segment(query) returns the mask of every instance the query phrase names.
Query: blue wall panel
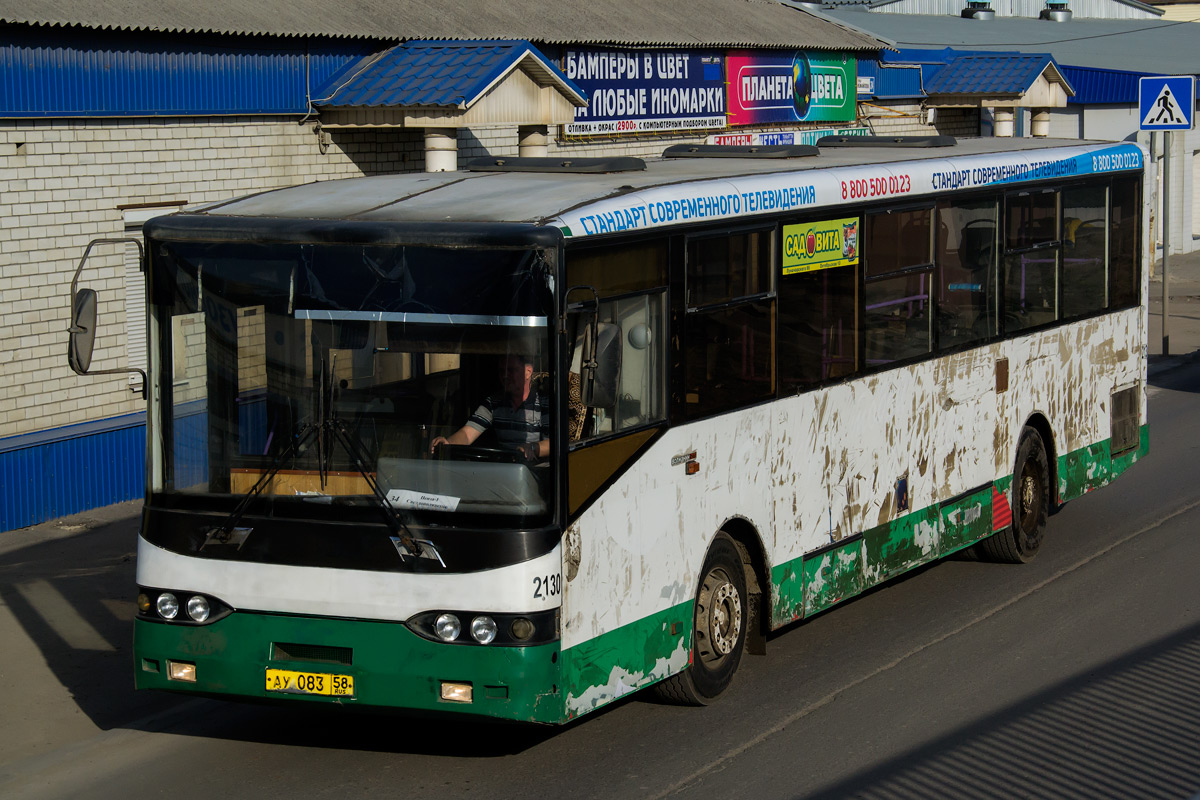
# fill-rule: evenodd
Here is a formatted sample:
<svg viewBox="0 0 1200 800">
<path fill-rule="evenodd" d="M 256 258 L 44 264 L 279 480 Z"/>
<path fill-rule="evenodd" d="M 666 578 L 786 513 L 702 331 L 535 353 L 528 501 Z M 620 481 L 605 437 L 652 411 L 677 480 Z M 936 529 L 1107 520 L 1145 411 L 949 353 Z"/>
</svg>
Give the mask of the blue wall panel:
<svg viewBox="0 0 1200 800">
<path fill-rule="evenodd" d="M 1141 73 L 1105 69 L 1062 66 L 1061 71 L 1067 80 L 1076 91 L 1076 95 L 1067 101 L 1072 104 L 1136 104 L 1138 100 L 1138 86 Z"/>
<path fill-rule="evenodd" d="M 242 114 L 304 114 L 308 110 L 306 88 L 322 85 L 336 70 L 384 45 L 366 42 L 172 34 L 105 33 L 0 25 L 0 117 L 155 116 Z"/>
<path fill-rule="evenodd" d="M 145 424 L 120 421 L 118 427 L 97 432 L 77 434 L 70 428 L 61 429 L 63 437 L 20 447 L 21 437 L 1 442 L 7 449 L 0 450 L 0 531 L 7 531 L 113 503 L 141 498 L 144 493 L 145 458 Z"/>
</svg>

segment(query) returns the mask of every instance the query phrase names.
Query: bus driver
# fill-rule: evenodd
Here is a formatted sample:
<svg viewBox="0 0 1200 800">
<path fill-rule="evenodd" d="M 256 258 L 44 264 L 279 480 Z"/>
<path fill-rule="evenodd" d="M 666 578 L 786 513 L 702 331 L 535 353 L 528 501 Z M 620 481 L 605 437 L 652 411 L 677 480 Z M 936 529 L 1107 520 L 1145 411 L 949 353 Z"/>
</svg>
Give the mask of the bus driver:
<svg viewBox="0 0 1200 800">
<path fill-rule="evenodd" d="M 457 445 L 471 445 L 489 428 L 494 429 L 498 443 L 502 448 L 519 450 L 529 461 L 550 456 L 548 400 L 541 392 L 531 390 L 533 366 L 528 357 L 512 353 L 505 357 L 501 365 L 500 376 L 503 392 L 502 396 L 488 395 L 461 428 L 448 437 L 438 436 L 433 439 L 430 448 L 431 454 L 440 444 Z"/>
</svg>

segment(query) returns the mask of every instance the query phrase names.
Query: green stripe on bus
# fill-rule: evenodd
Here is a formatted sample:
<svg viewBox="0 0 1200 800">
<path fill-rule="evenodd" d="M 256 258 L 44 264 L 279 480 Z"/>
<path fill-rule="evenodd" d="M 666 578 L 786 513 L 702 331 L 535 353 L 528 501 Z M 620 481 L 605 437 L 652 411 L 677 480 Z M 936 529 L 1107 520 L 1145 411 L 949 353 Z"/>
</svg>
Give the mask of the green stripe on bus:
<svg viewBox="0 0 1200 800">
<path fill-rule="evenodd" d="M 589 712 L 633 691 L 653 684 L 681 671 L 689 664 L 693 609 L 693 601 L 689 600 L 666 610 L 658 612 L 565 650 L 562 655 L 566 718 L 573 718 Z"/>
<path fill-rule="evenodd" d="M 441 644 L 420 638 L 401 623 L 346 620 L 238 612 L 208 625 L 188 626 L 136 620 L 134 634 L 136 688 L 280 699 L 284 702 L 314 702 L 479 714 L 508 719 L 548 723 L 563 721 L 563 700 L 558 643 L 524 647 Z M 265 690 L 265 670 L 269 668 L 354 677 L 354 698 L 344 698 L 270 693 Z M 347 649 L 352 653 L 349 664 L 271 659 L 276 642 Z M 471 704 L 440 700 L 441 681 L 471 683 L 474 692 Z M 167 680 L 167 660 L 185 661 L 196 664 L 195 684 Z"/>
<path fill-rule="evenodd" d="M 1110 453 L 1111 442 L 1106 440 L 1072 452 L 1058 458 L 1057 463 L 1059 497 L 1062 502 L 1077 498 L 1097 488 L 1105 486 L 1149 452 L 1149 440 L 1148 425 L 1142 425 L 1139 432 L 1139 442 L 1137 446 L 1114 456 Z"/>
<path fill-rule="evenodd" d="M 1012 474 L 1000 477 L 986 487 L 948 503 L 920 509 L 876 528 L 869 529 L 843 546 L 830 549 L 815 556 L 796 558 L 772 567 L 772 627 L 778 627 L 826 609 L 913 568 L 965 548 L 983 539 L 992 532 L 992 489 L 1007 496 L 1013 480 Z M 1073 451 L 1057 459 L 1059 493 L 1063 501 L 1075 498 L 1108 483 L 1149 452 L 1148 426 L 1141 426 L 1139 446 L 1110 458 L 1108 440 Z"/>
</svg>

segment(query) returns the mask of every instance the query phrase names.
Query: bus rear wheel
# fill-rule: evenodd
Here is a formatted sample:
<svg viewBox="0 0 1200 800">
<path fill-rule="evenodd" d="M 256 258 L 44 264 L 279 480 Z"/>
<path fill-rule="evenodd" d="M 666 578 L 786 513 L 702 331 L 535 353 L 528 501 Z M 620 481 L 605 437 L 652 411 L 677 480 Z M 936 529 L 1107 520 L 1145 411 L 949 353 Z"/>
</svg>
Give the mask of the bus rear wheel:
<svg viewBox="0 0 1200 800">
<path fill-rule="evenodd" d="M 981 542 L 982 552 L 991 560 L 1006 563 L 1028 563 L 1036 556 L 1043 542 L 1049 510 L 1050 493 L 1048 460 L 1041 437 L 1033 428 L 1025 427 L 1019 442 L 1012 488 L 1012 524 Z"/>
<path fill-rule="evenodd" d="M 727 534 L 721 533 L 716 537 L 705 559 L 695 602 L 690 665 L 686 670 L 656 685 L 656 692 L 661 699 L 678 704 L 703 706 L 711 703 L 728 688 L 741 660 L 750 620 L 746 582 L 741 556 L 735 543 Z"/>
</svg>

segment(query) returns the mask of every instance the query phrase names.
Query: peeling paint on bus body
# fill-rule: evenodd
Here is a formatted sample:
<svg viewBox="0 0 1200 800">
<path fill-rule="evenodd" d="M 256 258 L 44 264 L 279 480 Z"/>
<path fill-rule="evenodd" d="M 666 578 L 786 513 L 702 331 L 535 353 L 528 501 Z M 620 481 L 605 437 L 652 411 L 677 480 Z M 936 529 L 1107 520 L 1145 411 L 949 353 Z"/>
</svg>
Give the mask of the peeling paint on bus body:
<svg viewBox="0 0 1200 800">
<path fill-rule="evenodd" d="M 993 508 L 992 489 L 1011 504 L 1012 475 L 1021 429 L 1035 413 L 1049 425 L 1058 488 L 1063 498 L 1075 497 L 1111 479 L 1144 453 L 1147 445 L 1109 459 L 1110 392 L 1121 386 L 1140 385 L 1140 420 L 1145 421 L 1144 359 L 1145 314 L 1137 308 L 1092 317 L 1067 327 L 1035 332 L 945 357 L 909 365 L 690 424 L 673 425 L 573 524 L 579 568 L 563 601 L 563 650 L 577 664 L 586 652 L 590 665 L 568 688 L 573 713 L 582 713 L 687 666 L 688 648 L 645 622 L 692 602 L 707 548 L 724 523 L 737 517 L 758 535 L 767 561 L 761 567 L 770 580 L 770 626 L 775 628 L 830 607 L 902 572 L 968 546 L 991 533 L 999 508 Z M 670 464 L 672 455 L 695 452 L 701 470 L 693 476 Z M 897 480 L 907 477 L 908 511 L 898 507 Z M 642 631 L 638 636 L 608 635 L 626 628 Z M 999 381 L 1000 363 L 1006 361 L 1007 382 Z"/>
<path fill-rule="evenodd" d="M 650 685 L 677 673 L 688 666 L 691 644 L 692 602 L 686 602 L 661 613 L 633 623 L 563 651 L 563 677 L 565 685 L 565 719 L 571 719 L 627 694 Z"/>
</svg>

